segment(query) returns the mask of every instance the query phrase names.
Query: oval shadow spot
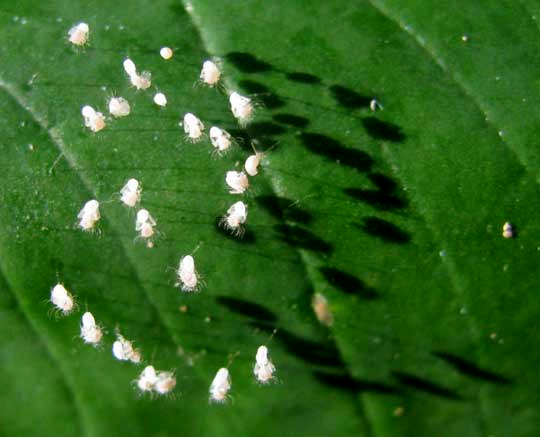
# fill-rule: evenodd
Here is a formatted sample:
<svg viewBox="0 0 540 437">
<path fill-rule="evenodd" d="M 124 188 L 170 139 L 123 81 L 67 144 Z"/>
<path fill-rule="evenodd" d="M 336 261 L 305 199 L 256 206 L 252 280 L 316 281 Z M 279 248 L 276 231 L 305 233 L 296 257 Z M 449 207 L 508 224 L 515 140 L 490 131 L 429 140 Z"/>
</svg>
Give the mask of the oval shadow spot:
<svg viewBox="0 0 540 437">
<path fill-rule="evenodd" d="M 380 140 L 384 140 L 394 142 L 402 142 L 406 137 L 401 131 L 400 127 L 392 123 L 380 120 L 374 117 L 367 117 L 362 119 L 362 123 L 368 134 L 373 138 Z"/>
<path fill-rule="evenodd" d="M 249 134 L 253 133 L 253 137 L 266 136 L 272 136 L 281 135 L 288 131 L 282 126 L 272 122 L 268 121 L 260 121 L 249 124 L 248 128 Z"/>
<path fill-rule="evenodd" d="M 349 196 L 366 203 L 380 210 L 388 210 L 405 208 L 407 206 L 407 202 L 400 198 L 394 195 L 385 193 L 385 192 L 377 190 L 362 189 L 356 188 L 346 188 L 342 191 Z"/>
<path fill-rule="evenodd" d="M 296 127 L 300 128 L 304 128 L 308 126 L 310 122 L 307 118 L 291 114 L 275 114 L 272 118 L 276 122 Z"/>
<path fill-rule="evenodd" d="M 394 180 L 387 176 L 379 173 L 371 173 L 367 175 L 369 180 L 374 184 L 382 191 L 389 194 L 394 193 L 397 189 L 398 185 Z"/>
<path fill-rule="evenodd" d="M 378 293 L 374 289 L 367 287 L 365 283 L 356 277 L 337 269 L 329 267 L 321 267 L 319 270 L 328 282 L 341 291 L 348 294 L 353 294 L 367 300 L 373 300 L 379 297 Z"/>
<path fill-rule="evenodd" d="M 231 52 L 225 55 L 226 60 L 232 63 L 239 70 L 246 73 L 253 73 L 268 72 L 274 69 L 271 64 L 261 60 L 249 53 L 243 52 Z"/>
<path fill-rule="evenodd" d="M 397 226 L 385 220 L 375 217 L 365 217 L 363 220 L 363 225 L 356 225 L 360 228 L 372 236 L 377 237 L 385 241 L 401 244 L 407 243 L 412 239 L 409 233 L 401 229 Z"/>
<path fill-rule="evenodd" d="M 300 135 L 300 139 L 304 146 L 311 151 L 324 157 L 334 162 L 350 167 L 362 172 L 369 171 L 373 164 L 373 159 L 365 152 L 345 147 L 338 141 L 322 134 L 310 133 L 305 132 Z"/>
<path fill-rule="evenodd" d="M 307 224 L 312 220 L 312 214 L 308 211 L 300 207 L 293 201 L 287 198 L 273 195 L 266 195 L 262 196 L 255 197 L 255 202 L 274 217 L 280 220 L 289 220 L 300 223 Z"/>
<path fill-rule="evenodd" d="M 238 236 L 234 235 L 229 231 L 223 228 L 223 227 L 220 223 L 222 219 L 221 217 L 217 217 L 214 222 L 214 226 L 217 232 L 227 238 L 240 244 L 252 244 L 256 242 L 255 234 L 249 228 L 246 228 L 244 233 L 242 236 Z"/>
<path fill-rule="evenodd" d="M 278 318 L 274 313 L 262 305 L 244 300 L 226 296 L 217 296 L 216 299 L 219 304 L 224 306 L 231 311 L 242 315 L 251 318 L 269 323 L 275 323 Z"/>
<path fill-rule="evenodd" d="M 353 392 L 371 392 L 381 394 L 396 394 L 400 392 L 399 388 L 384 383 L 366 380 L 353 379 L 350 375 L 341 373 L 334 373 L 319 371 L 314 371 L 315 378 L 324 384 L 329 386 L 338 388 L 342 390 Z"/>
<path fill-rule="evenodd" d="M 309 73 L 299 72 L 289 72 L 291 73 L 286 73 L 285 75 L 287 79 L 292 81 L 307 84 L 319 84 L 323 81 L 320 78 L 314 75 Z"/>
<path fill-rule="evenodd" d="M 400 383 L 411 388 L 428 393 L 444 398 L 454 400 L 463 400 L 462 396 L 453 390 L 447 388 L 423 378 L 418 377 L 404 372 L 392 371 L 392 376 L 396 378 Z"/>
<path fill-rule="evenodd" d="M 290 245 L 308 250 L 330 254 L 333 250 L 333 246 L 306 229 L 293 225 L 279 224 L 273 226 L 274 230 L 278 233 L 278 238 Z"/>
<path fill-rule="evenodd" d="M 263 84 L 252 80 L 241 80 L 239 83 L 240 87 L 244 89 L 247 93 L 252 94 L 268 109 L 277 109 L 284 106 L 285 102 L 276 94 L 269 88 Z"/>
<path fill-rule="evenodd" d="M 333 85 L 328 88 L 339 105 L 347 109 L 364 108 L 369 107 L 372 98 L 367 96 L 362 95 L 353 90 L 343 86 L 339 85 Z"/>
</svg>

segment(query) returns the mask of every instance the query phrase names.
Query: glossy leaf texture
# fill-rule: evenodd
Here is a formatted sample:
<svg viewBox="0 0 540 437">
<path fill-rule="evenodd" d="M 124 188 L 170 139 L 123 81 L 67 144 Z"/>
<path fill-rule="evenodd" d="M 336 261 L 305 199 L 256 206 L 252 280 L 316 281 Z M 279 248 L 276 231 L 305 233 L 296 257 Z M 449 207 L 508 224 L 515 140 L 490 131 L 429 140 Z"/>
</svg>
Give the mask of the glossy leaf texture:
<svg viewBox="0 0 540 437">
<path fill-rule="evenodd" d="M 3 172 L 0 244 L 2 351 L 0 374 L 4 389 L 0 425 L 7 435 L 233 435 L 525 435 L 535 435 L 540 394 L 536 287 L 539 252 L 537 115 L 538 5 L 532 2 L 467 3 L 378 1 L 341 2 L 173 1 L 79 4 L 62 1 L 41 2 L 6 2 L 1 9 L 0 49 L 4 60 L 0 76 Z M 169 397 L 139 395 L 133 382 L 144 367 L 116 361 L 110 352 L 116 329 L 142 349 L 145 364 L 176 372 L 177 387 Z M 154 247 L 148 248 L 134 230 L 136 211 L 119 204 L 119 191 L 131 176 L 142 182 L 142 202 L 157 221 Z M 188 142 L 179 123 L 186 112 L 196 113 L 207 127 L 222 126 L 238 139 L 234 150 L 222 157 L 214 155 L 208 136 L 196 143 Z M 128 118 L 108 119 L 106 128 L 94 134 L 85 128 L 80 110 L 86 103 L 106 113 L 108 99 L 115 94 L 127 98 L 132 110 Z M 239 169 L 253 148 L 265 156 L 245 195 L 228 194 L 225 171 Z M 218 223 L 231 204 L 241 199 L 248 205 L 248 221 L 243 239 L 226 234 Z M 181 292 L 175 273 L 180 257 L 192 253 L 204 284 L 200 292 Z M 255 118 L 244 130 L 232 117 L 226 94 L 234 89 L 256 101 Z M 51 313 L 50 288 L 60 281 L 77 297 L 78 311 L 64 318 Z M 88 309 L 107 331 L 102 347 L 92 348 L 78 338 L 81 314 Z M 256 349 L 266 343 L 277 369 L 275 382 L 260 386 L 252 375 Z M 227 366 L 232 374 L 232 388 L 226 404 L 209 404 L 207 390 L 217 369 Z M 92 197 L 101 202 L 101 220 L 93 233 L 77 229 L 77 212 Z M 126 56 L 153 75 L 151 89 L 133 90 L 121 65 Z M 210 89 L 197 82 L 203 60 L 217 58 L 223 71 L 222 85 Z M 90 42 L 84 48 L 74 48 L 66 41 L 67 30 L 80 20 L 90 24 Z M 319 324 L 310 305 L 314 295 L 325 296 L 332 315 L 331 327 Z M 158 90 L 167 95 L 167 107 L 157 107 L 151 99 Z M 158 54 L 164 44 L 174 49 L 174 57 L 166 62 Z M 514 239 L 501 236 L 504 222 L 513 223 Z"/>
</svg>

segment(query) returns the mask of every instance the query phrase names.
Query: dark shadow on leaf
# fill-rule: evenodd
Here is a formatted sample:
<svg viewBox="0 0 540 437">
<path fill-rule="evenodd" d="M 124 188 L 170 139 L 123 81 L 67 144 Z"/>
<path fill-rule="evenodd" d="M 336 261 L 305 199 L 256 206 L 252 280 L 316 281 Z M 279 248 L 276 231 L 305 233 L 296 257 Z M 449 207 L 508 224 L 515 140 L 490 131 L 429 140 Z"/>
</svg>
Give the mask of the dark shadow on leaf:
<svg viewBox="0 0 540 437">
<path fill-rule="evenodd" d="M 254 73 L 269 72 L 275 69 L 268 63 L 259 59 L 253 55 L 249 53 L 243 52 L 231 52 L 225 55 L 226 60 L 232 63 L 239 70 L 246 73 Z"/>
<path fill-rule="evenodd" d="M 376 185 L 380 191 L 390 194 L 394 193 L 397 189 L 398 185 L 394 180 L 387 176 L 379 173 L 371 173 L 366 176 L 372 181 L 372 183 Z"/>
<path fill-rule="evenodd" d="M 248 227 L 243 234 L 244 235 L 238 236 L 233 234 L 229 231 L 225 229 L 220 223 L 221 221 L 221 217 L 217 217 L 214 222 L 214 226 L 218 233 L 228 238 L 229 239 L 241 244 L 253 244 L 256 240 L 255 235 Z"/>
<path fill-rule="evenodd" d="M 401 229 L 397 226 L 385 220 L 374 217 L 366 217 L 362 220 L 365 222 L 361 225 L 356 225 L 361 229 L 373 236 L 381 239 L 385 241 L 401 244 L 407 243 L 412 239 L 409 233 Z"/>
<path fill-rule="evenodd" d="M 373 159 L 365 152 L 345 147 L 338 141 L 331 138 L 325 135 L 312 133 L 301 133 L 300 138 L 304 146 L 311 151 L 325 157 L 334 162 L 339 161 L 340 164 L 350 167 L 362 172 L 369 171 L 373 164 Z"/>
<path fill-rule="evenodd" d="M 319 84 L 323 81 L 320 78 L 314 75 L 309 73 L 299 72 L 289 72 L 291 73 L 286 73 L 285 75 L 287 79 L 292 81 L 307 84 Z"/>
<path fill-rule="evenodd" d="M 470 361 L 461 358 L 456 355 L 448 353 L 435 351 L 431 353 L 437 357 L 442 359 L 461 373 L 476 379 L 479 379 L 496 384 L 508 385 L 513 383 L 510 379 L 500 374 L 483 369 Z"/>
<path fill-rule="evenodd" d="M 379 382 L 355 379 L 347 374 L 339 374 L 320 371 L 313 371 L 315 378 L 324 384 L 333 387 L 346 391 L 355 393 L 358 392 L 368 392 L 391 395 L 397 394 L 401 391 L 398 388 L 391 385 Z"/>
<path fill-rule="evenodd" d="M 308 211 L 298 206 L 295 202 L 290 199 L 273 195 L 256 196 L 255 200 L 258 205 L 262 207 L 274 217 L 280 220 L 288 220 L 304 224 L 308 224 L 312 219 L 312 214 Z"/>
<path fill-rule="evenodd" d="M 346 188 L 342 191 L 349 196 L 366 203 L 376 208 L 384 211 L 389 210 L 405 208 L 407 204 L 404 200 L 394 195 L 388 194 L 382 191 L 376 190 L 353 188 Z"/>
<path fill-rule="evenodd" d="M 248 127 L 249 134 L 253 133 L 252 137 L 271 136 L 275 136 L 284 134 L 288 130 L 280 125 L 269 121 L 261 121 L 257 122 L 252 122 Z"/>
<path fill-rule="evenodd" d="M 266 108 L 271 109 L 277 109 L 284 106 L 285 102 L 275 93 L 269 88 L 263 84 L 252 80 L 241 80 L 239 83 L 240 87 L 246 91 L 246 92 L 255 96 L 256 100 L 260 101 Z"/>
<path fill-rule="evenodd" d="M 362 119 L 362 123 L 368 134 L 375 139 L 380 140 L 384 140 L 394 142 L 401 142 L 407 137 L 401 131 L 400 127 L 392 123 L 383 121 L 378 119 L 374 117 L 367 117 Z"/>
<path fill-rule="evenodd" d="M 404 372 L 392 371 L 392 376 L 396 378 L 400 383 L 408 387 L 447 399 L 456 400 L 463 400 L 462 396 L 455 391 L 442 386 L 426 379 L 415 376 Z"/>
<path fill-rule="evenodd" d="M 263 306 L 262 305 L 244 300 L 226 296 L 217 296 L 216 299 L 218 303 L 224 306 L 231 311 L 256 320 L 261 321 L 274 324 L 277 320 L 277 316 L 271 311 Z"/>
<path fill-rule="evenodd" d="M 276 114 L 272 117 L 274 121 L 284 124 L 300 128 L 304 128 L 308 126 L 310 122 L 307 118 L 299 116 L 292 114 L 288 114 L 284 113 L 282 114 Z"/>
<path fill-rule="evenodd" d="M 283 241 L 292 246 L 304 249 L 328 254 L 333 251 L 333 246 L 306 229 L 293 225 L 279 224 L 274 226 L 275 231 L 278 233 L 278 237 Z"/>
<path fill-rule="evenodd" d="M 324 276 L 327 281 L 338 289 L 345 293 L 354 295 L 367 300 L 373 300 L 379 297 L 378 293 L 374 289 L 367 287 L 365 283 L 356 277 L 341 270 L 329 267 L 322 267 L 318 269 Z"/>
<path fill-rule="evenodd" d="M 338 104 L 347 109 L 364 108 L 369 107 L 372 98 L 367 96 L 362 95 L 353 90 L 343 86 L 339 85 L 333 85 L 328 87 Z"/>
</svg>

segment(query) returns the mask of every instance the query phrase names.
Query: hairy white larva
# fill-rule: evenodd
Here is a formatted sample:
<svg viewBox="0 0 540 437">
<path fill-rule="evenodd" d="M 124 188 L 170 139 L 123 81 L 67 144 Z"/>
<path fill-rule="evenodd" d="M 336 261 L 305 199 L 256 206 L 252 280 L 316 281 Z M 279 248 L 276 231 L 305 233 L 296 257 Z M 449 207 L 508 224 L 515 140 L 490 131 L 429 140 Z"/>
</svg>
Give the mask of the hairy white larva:
<svg viewBox="0 0 540 437">
<path fill-rule="evenodd" d="M 247 219 L 247 213 L 248 215 L 247 206 L 241 201 L 240 201 L 233 204 L 227 211 L 226 215 L 221 219 L 220 223 L 226 230 L 230 231 L 235 235 L 242 236 L 244 232 L 244 225 Z"/>
<path fill-rule="evenodd" d="M 210 402 L 225 402 L 229 391 L 231 387 L 231 379 L 227 368 L 220 368 L 214 378 L 209 389 L 210 397 Z"/>
<path fill-rule="evenodd" d="M 89 105 L 84 105 L 81 110 L 81 113 L 84 119 L 85 126 L 89 128 L 93 132 L 97 132 L 103 129 L 106 125 L 105 118 L 102 113 L 94 110 L 94 108 Z"/>
<path fill-rule="evenodd" d="M 513 238 L 514 236 L 514 230 L 512 225 L 510 222 L 506 222 L 505 224 L 504 222 L 502 236 L 507 239 Z"/>
<path fill-rule="evenodd" d="M 167 105 L 167 99 L 164 93 L 159 92 L 154 95 L 153 100 L 156 105 L 161 106 L 163 107 Z"/>
<path fill-rule="evenodd" d="M 160 55 L 163 59 L 168 60 L 170 60 L 173 56 L 173 50 L 169 47 L 162 47 L 160 50 Z"/>
<path fill-rule="evenodd" d="M 157 379 L 154 385 L 154 389 L 158 394 L 163 395 L 167 394 L 175 388 L 176 384 L 176 378 L 173 372 L 167 371 L 157 371 Z"/>
<path fill-rule="evenodd" d="M 154 390 L 157 380 L 157 376 L 155 368 L 151 365 L 144 368 L 137 380 L 137 385 L 141 392 L 150 392 Z"/>
<path fill-rule="evenodd" d="M 226 183 L 230 188 L 229 193 L 234 194 L 240 194 L 244 193 L 249 186 L 249 182 L 247 176 L 244 172 L 228 171 L 225 178 Z"/>
<path fill-rule="evenodd" d="M 84 46 L 88 42 L 89 36 L 89 27 L 87 23 L 81 22 L 69 29 L 68 34 L 68 40 L 73 44 L 77 46 Z"/>
<path fill-rule="evenodd" d="M 234 116 L 238 121 L 241 125 L 245 125 L 252 119 L 254 111 L 254 106 L 252 101 L 250 98 L 243 96 L 236 92 L 230 93 L 229 99 L 231 110 Z"/>
<path fill-rule="evenodd" d="M 268 355 L 268 350 L 266 346 L 260 346 L 256 353 L 256 361 L 253 372 L 259 382 L 263 383 L 267 383 L 273 378 L 273 374 L 276 369 L 273 363 L 269 360 Z"/>
<path fill-rule="evenodd" d="M 120 199 L 122 203 L 129 207 L 134 207 L 140 201 L 141 193 L 142 189 L 141 189 L 139 181 L 137 179 L 131 178 L 127 182 L 120 191 Z"/>
<path fill-rule="evenodd" d="M 251 176 L 256 176 L 258 173 L 258 167 L 261 161 L 263 154 L 261 153 L 257 153 L 253 155 L 250 155 L 246 160 L 244 166 L 245 169 L 247 174 Z"/>
<path fill-rule="evenodd" d="M 118 360 L 123 361 L 130 361 L 134 363 L 140 363 L 141 359 L 141 355 L 139 350 L 134 348 L 131 341 L 127 340 L 121 334 L 117 333 L 117 340 L 113 344 L 112 350 L 113 354 Z"/>
<path fill-rule="evenodd" d="M 58 283 L 52 288 L 51 293 L 50 300 L 57 310 L 59 310 L 63 315 L 67 315 L 71 313 L 75 309 L 76 305 L 73 297 L 62 284 Z"/>
<path fill-rule="evenodd" d="M 218 154 L 221 155 L 225 154 L 230 148 L 232 144 L 232 139 L 230 134 L 225 130 L 215 126 L 212 126 L 210 129 L 209 134 L 212 145 L 214 146 Z"/>
<path fill-rule="evenodd" d="M 79 227 L 84 230 L 88 231 L 92 230 L 97 222 L 100 218 L 99 206 L 99 202 L 94 199 L 86 202 L 81 210 L 78 214 L 77 218 L 79 219 Z"/>
<path fill-rule="evenodd" d="M 182 290 L 188 292 L 197 291 L 200 285 L 199 280 L 199 275 L 195 268 L 194 258 L 190 255 L 185 255 L 187 256 L 182 257 L 180 261 L 179 266 L 176 273 L 179 281 L 176 285 L 181 287 Z"/>
<path fill-rule="evenodd" d="M 154 234 L 154 228 L 157 224 L 153 217 L 149 213 L 146 209 L 140 209 L 137 213 L 136 217 L 135 230 L 139 232 L 140 237 L 147 239 L 151 238 Z"/>
<path fill-rule="evenodd" d="M 131 109 L 128 101 L 122 97 L 112 97 L 109 101 L 108 106 L 110 114 L 114 117 L 124 117 L 130 114 Z"/>
<path fill-rule="evenodd" d="M 204 83 L 210 86 L 215 86 L 219 81 L 221 76 L 221 72 L 218 66 L 214 62 L 210 60 L 204 61 L 200 75 L 200 80 Z"/>
<path fill-rule="evenodd" d="M 183 118 L 182 125 L 187 136 L 192 142 L 197 142 L 202 138 L 203 132 L 205 127 L 201 120 L 191 113 L 186 113 Z"/>
<path fill-rule="evenodd" d="M 131 59 L 127 58 L 123 62 L 123 66 L 125 71 L 128 75 L 130 79 L 131 83 L 136 89 L 141 90 L 139 89 L 145 90 L 151 86 L 151 73 L 147 71 L 143 71 L 140 75 L 137 71 L 135 63 Z"/>
<path fill-rule="evenodd" d="M 102 330 L 100 326 L 96 324 L 94 317 L 91 312 L 85 312 L 82 317 L 82 323 L 80 333 L 80 335 L 84 342 L 96 346 L 100 344 L 103 334 Z"/>
</svg>

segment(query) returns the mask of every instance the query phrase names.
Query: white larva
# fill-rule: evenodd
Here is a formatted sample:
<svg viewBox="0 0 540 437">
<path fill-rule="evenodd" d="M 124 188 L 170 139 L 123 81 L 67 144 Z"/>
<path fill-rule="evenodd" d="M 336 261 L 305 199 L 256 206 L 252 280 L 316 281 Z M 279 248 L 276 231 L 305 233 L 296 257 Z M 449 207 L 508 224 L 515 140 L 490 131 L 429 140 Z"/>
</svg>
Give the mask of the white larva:
<svg viewBox="0 0 540 437">
<path fill-rule="evenodd" d="M 242 236 L 244 232 L 244 225 L 247 219 L 247 205 L 240 201 L 233 204 L 227 211 L 226 215 L 222 218 L 220 222 L 225 229 L 232 232 L 233 234 L 238 236 Z"/>
<path fill-rule="evenodd" d="M 235 117 L 241 125 L 245 125 L 252 119 L 254 111 L 254 106 L 252 101 L 250 98 L 243 96 L 236 92 L 233 92 L 229 97 L 231 111 Z"/>
<path fill-rule="evenodd" d="M 210 397 L 210 402 L 225 402 L 229 391 L 231 387 L 231 379 L 227 368 L 220 368 L 214 378 L 209 389 Z"/>
<path fill-rule="evenodd" d="M 89 27 L 87 23 L 81 22 L 69 29 L 68 34 L 68 41 L 77 46 L 84 46 L 88 42 L 89 36 Z"/>
<path fill-rule="evenodd" d="M 311 302 L 313 310 L 317 318 L 320 323 L 326 326 L 332 326 L 334 319 L 333 315 L 330 309 L 327 299 L 323 295 L 319 293 L 315 293 L 312 298 L 312 302 Z"/>
<path fill-rule="evenodd" d="M 156 105 L 163 107 L 167 105 L 167 99 L 164 93 L 159 92 L 154 95 L 153 100 Z"/>
<path fill-rule="evenodd" d="M 131 59 L 127 58 L 123 61 L 123 67 L 125 71 L 130 77 L 136 75 L 137 75 L 136 66 L 134 62 Z"/>
<path fill-rule="evenodd" d="M 227 171 L 225 179 L 226 183 L 230 188 L 229 193 L 234 194 L 240 194 L 244 193 L 249 186 L 249 182 L 247 177 L 244 172 L 231 171 Z"/>
<path fill-rule="evenodd" d="M 169 47 L 162 47 L 160 50 L 160 55 L 163 59 L 168 60 L 170 60 L 173 56 L 173 50 Z"/>
<path fill-rule="evenodd" d="M 79 226 L 82 230 L 88 231 L 92 230 L 97 222 L 100 218 L 99 206 L 99 202 L 94 199 L 86 202 L 77 217 L 80 221 L 79 222 Z"/>
<path fill-rule="evenodd" d="M 506 222 L 505 224 L 504 222 L 502 236 L 507 239 L 513 238 L 514 236 L 514 230 L 512 225 L 510 222 Z"/>
<path fill-rule="evenodd" d="M 141 355 L 138 349 L 133 348 L 132 342 L 126 339 L 118 333 L 117 336 L 117 340 L 113 344 L 112 350 L 113 354 L 118 360 L 123 361 L 130 361 L 137 364 L 142 360 Z"/>
<path fill-rule="evenodd" d="M 204 61 L 200 75 L 200 80 L 204 83 L 212 87 L 216 85 L 219 81 L 221 76 L 221 72 L 217 65 L 213 61 L 207 60 Z"/>
<path fill-rule="evenodd" d="M 181 287 L 182 290 L 188 292 L 197 291 L 199 287 L 199 275 L 195 268 L 194 258 L 190 255 L 185 255 L 187 256 L 182 257 L 180 261 L 179 266 L 176 273 L 179 281 L 176 285 Z"/>
<path fill-rule="evenodd" d="M 256 176 L 258 173 L 258 167 L 261 161 L 263 154 L 261 153 L 257 153 L 253 155 L 250 155 L 246 160 L 244 166 L 245 169 L 247 174 L 251 176 Z"/>
<path fill-rule="evenodd" d="M 81 338 L 83 339 L 85 343 L 95 346 L 99 345 L 101 341 L 103 334 L 102 330 L 100 326 L 96 324 L 94 317 L 91 312 L 85 312 L 82 317 L 82 323 L 80 333 Z"/>
<path fill-rule="evenodd" d="M 274 365 L 268 358 L 268 350 L 266 346 L 260 346 L 256 353 L 256 361 L 253 372 L 259 382 L 264 384 L 269 382 L 273 378 L 273 374 L 276 369 Z"/>
<path fill-rule="evenodd" d="M 201 120 L 191 113 L 186 113 L 183 118 L 182 125 L 187 136 L 194 143 L 198 141 L 202 138 L 203 132 L 205 127 Z"/>
<path fill-rule="evenodd" d="M 384 109 L 383 107 L 378 100 L 374 99 L 373 98 L 370 102 L 370 107 L 371 111 L 375 112 L 375 111 Z"/>
<path fill-rule="evenodd" d="M 140 201 L 141 193 L 141 189 L 139 181 L 137 179 L 131 178 L 127 182 L 120 191 L 120 199 L 122 203 L 129 207 L 134 207 Z"/>
<path fill-rule="evenodd" d="M 163 395 L 167 394 L 173 390 L 176 385 L 176 378 L 173 372 L 167 371 L 157 371 L 157 379 L 154 385 L 154 389 L 158 394 Z"/>
<path fill-rule="evenodd" d="M 155 369 L 152 365 L 148 365 L 144 369 L 137 380 L 137 385 L 139 389 L 143 392 L 150 392 L 154 390 L 157 379 L 157 375 Z"/>
<path fill-rule="evenodd" d="M 93 132 L 97 132 L 105 128 L 106 124 L 105 119 L 102 113 L 94 110 L 94 108 L 89 105 L 86 105 L 81 108 L 81 113 L 84 119 L 85 126 L 89 128 Z"/>
<path fill-rule="evenodd" d="M 53 305 L 64 315 L 68 315 L 74 310 L 76 305 L 73 297 L 62 284 L 58 283 L 52 288 L 51 293 L 50 300 Z"/>
<path fill-rule="evenodd" d="M 227 152 L 230 148 L 232 144 L 232 139 L 230 134 L 226 131 L 213 125 L 210 129 L 209 134 L 211 142 L 214 147 L 219 155 L 222 155 Z"/>
<path fill-rule="evenodd" d="M 135 63 L 131 59 L 127 58 L 123 62 L 123 66 L 125 71 L 128 75 L 131 83 L 136 89 L 141 90 L 139 89 L 145 90 L 151 86 L 151 73 L 147 71 L 143 71 L 142 73 L 138 74 Z"/>
<path fill-rule="evenodd" d="M 136 219 L 135 230 L 139 232 L 141 237 L 147 239 L 151 238 L 154 234 L 154 228 L 157 224 L 153 217 L 149 213 L 146 209 L 142 209 L 137 212 Z"/>
<path fill-rule="evenodd" d="M 112 116 L 117 118 L 120 117 L 124 117 L 130 114 L 131 109 L 128 101 L 122 97 L 111 97 L 108 104 L 109 111 Z"/>
</svg>

